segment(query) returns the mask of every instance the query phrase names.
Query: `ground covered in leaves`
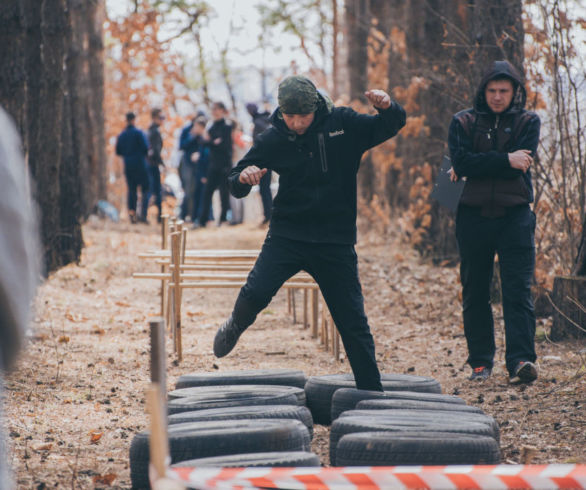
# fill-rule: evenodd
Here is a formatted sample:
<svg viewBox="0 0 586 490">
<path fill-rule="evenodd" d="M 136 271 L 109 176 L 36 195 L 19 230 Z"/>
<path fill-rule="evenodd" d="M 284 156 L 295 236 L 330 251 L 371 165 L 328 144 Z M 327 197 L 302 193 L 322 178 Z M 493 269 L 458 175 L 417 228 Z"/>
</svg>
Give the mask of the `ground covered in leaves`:
<svg viewBox="0 0 586 490">
<path fill-rule="evenodd" d="M 83 228 L 86 245 L 81 262 L 56 272 L 41 286 L 35 306 L 34 330 L 30 333 L 25 353 L 6 381 L 6 430 L 11 450 L 9 459 L 19 488 L 77 488 L 130 487 L 128 451 L 134 433 L 148 427 L 143 396 L 149 380 L 148 318 L 159 313 L 158 281 L 132 279 L 132 272 L 156 270 L 153 265 L 137 259 L 137 253 L 160 247 L 159 227 L 92 220 Z M 538 463 L 586 462 L 586 356 L 584 343 L 551 343 L 547 338 L 549 319 L 539 319 L 538 352 L 541 378 L 531 386 L 509 387 L 504 369 L 502 312 L 495 306 L 499 348 L 493 378 L 482 384 L 470 384 L 460 310 L 458 268 L 439 268 L 423 261 L 398 237 L 383 237 L 362 228 L 357 249 L 367 312 L 375 339 L 381 372 L 432 376 L 440 381 L 444 393 L 457 394 L 496 418 L 500 425 L 503 462 L 516 464 L 529 458 Z M 188 290 L 184 296 L 183 332 L 184 360 L 179 365 L 168 355 L 168 383 L 171 388 L 179 375 L 190 372 L 262 368 L 297 368 L 310 375 L 350 372 L 347 362 L 336 362 L 287 312 L 286 295 L 282 290 L 241 339 L 234 353 L 221 360 L 214 359 L 210 346 L 217 327 L 230 312 L 238 291 L 226 289 Z M 259 248 L 267 230 L 246 224 L 188 232 L 188 248 Z M 329 428 L 317 426 L 313 449 L 327 466 Z"/>
</svg>

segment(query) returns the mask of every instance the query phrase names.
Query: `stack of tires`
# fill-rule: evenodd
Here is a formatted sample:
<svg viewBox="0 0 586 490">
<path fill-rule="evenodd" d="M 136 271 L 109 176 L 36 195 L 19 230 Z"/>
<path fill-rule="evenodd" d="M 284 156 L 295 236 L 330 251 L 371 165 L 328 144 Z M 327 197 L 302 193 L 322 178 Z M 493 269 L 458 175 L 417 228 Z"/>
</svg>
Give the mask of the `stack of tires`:
<svg viewBox="0 0 586 490">
<path fill-rule="evenodd" d="M 313 428 L 312 416 L 306 405 L 304 388 L 306 378 L 302 371 L 284 370 L 261 370 L 215 373 L 198 373 L 181 376 L 176 385 L 176 389 L 168 393 L 168 433 L 171 462 L 172 466 L 209 466 L 232 467 L 259 466 L 320 466 L 319 458 L 309 450 Z M 138 489 L 149 488 L 148 474 L 149 454 L 149 431 L 144 431 L 135 435 L 130 448 L 130 464 L 132 487 Z"/>
<path fill-rule="evenodd" d="M 390 374 L 382 374 L 383 392 L 359 390 L 351 387 L 355 384 L 351 375 L 335 375 L 310 377 L 305 387 L 307 402 L 316 423 L 331 424 L 330 441 L 330 462 L 334 466 L 446 465 L 451 464 L 496 464 L 500 462 L 499 431 L 497 422 L 478 408 L 466 405 L 464 400 L 455 396 L 441 394 L 441 387 L 435 379 L 425 377 Z"/>
</svg>

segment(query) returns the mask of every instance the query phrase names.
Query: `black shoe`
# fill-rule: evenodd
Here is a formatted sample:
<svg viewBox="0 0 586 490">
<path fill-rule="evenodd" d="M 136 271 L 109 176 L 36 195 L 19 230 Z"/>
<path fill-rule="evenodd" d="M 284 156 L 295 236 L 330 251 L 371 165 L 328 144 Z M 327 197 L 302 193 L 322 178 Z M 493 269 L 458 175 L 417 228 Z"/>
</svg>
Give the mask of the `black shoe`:
<svg viewBox="0 0 586 490">
<path fill-rule="evenodd" d="M 232 315 L 218 330 L 215 337 L 213 349 L 214 351 L 214 355 L 219 358 L 223 357 L 230 353 L 235 346 L 240 336 L 245 329 L 240 328 L 233 320 Z"/>
<path fill-rule="evenodd" d="M 469 380 L 478 381 L 483 381 L 487 380 L 490 376 L 492 371 L 491 368 L 489 368 L 484 366 L 481 366 L 473 368 L 473 372 L 469 378 Z"/>
<path fill-rule="evenodd" d="M 514 370 L 509 379 L 509 383 L 512 384 L 530 383 L 537 379 L 538 375 L 537 369 L 535 365 L 531 362 L 527 361 L 520 361 L 516 366 Z"/>
</svg>

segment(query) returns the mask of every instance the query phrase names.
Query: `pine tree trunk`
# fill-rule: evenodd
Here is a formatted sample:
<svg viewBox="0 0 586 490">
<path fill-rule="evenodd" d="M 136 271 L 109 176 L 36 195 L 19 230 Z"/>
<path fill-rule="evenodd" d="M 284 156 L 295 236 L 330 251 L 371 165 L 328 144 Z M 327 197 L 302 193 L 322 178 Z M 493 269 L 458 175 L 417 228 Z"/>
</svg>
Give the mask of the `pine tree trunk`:
<svg viewBox="0 0 586 490">
<path fill-rule="evenodd" d="M 0 103 L 14 120 L 26 146 L 26 123 L 25 92 L 26 82 L 24 62 L 24 36 L 25 32 L 24 17 L 24 11 L 20 0 L 0 0 L 0 7 Z"/>
<path fill-rule="evenodd" d="M 64 41 L 65 21 L 63 0 L 43 0 L 41 8 L 42 63 L 40 73 L 39 121 L 43 125 L 39 135 L 39 145 L 42 150 L 42 159 L 38 162 L 36 170 L 36 195 L 42 217 L 41 233 L 47 274 L 62 265 L 59 248 L 60 224 L 61 223 L 59 206 L 61 189 L 60 182 L 60 170 L 62 154 L 62 132 L 64 85 L 64 73 L 63 69 L 65 50 Z"/>
<path fill-rule="evenodd" d="M 90 82 L 87 138 L 90 143 L 90 173 L 86 176 L 82 174 L 81 178 L 91 180 L 94 187 L 91 200 L 87 200 L 85 216 L 92 211 L 98 200 L 107 198 L 107 163 L 105 129 L 104 108 L 104 59 L 103 26 L 106 15 L 104 0 L 91 0 L 86 7 L 87 31 L 89 38 L 88 51 L 87 55 L 89 62 L 89 76 Z"/>
<path fill-rule="evenodd" d="M 365 102 L 364 93 L 368 85 L 367 72 L 367 40 L 371 24 L 370 5 L 370 0 L 346 0 L 346 19 L 347 35 L 348 57 L 348 65 L 350 92 L 351 101 L 357 99 Z"/>
<path fill-rule="evenodd" d="M 557 276 L 554 280 L 552 299 L 554 305 L 553 320 L 551 331 L 551 340 L 556 341 L 568 338 L 575 338 L 586 339 L 586 277 L 561 277 Z"/>
</svg>

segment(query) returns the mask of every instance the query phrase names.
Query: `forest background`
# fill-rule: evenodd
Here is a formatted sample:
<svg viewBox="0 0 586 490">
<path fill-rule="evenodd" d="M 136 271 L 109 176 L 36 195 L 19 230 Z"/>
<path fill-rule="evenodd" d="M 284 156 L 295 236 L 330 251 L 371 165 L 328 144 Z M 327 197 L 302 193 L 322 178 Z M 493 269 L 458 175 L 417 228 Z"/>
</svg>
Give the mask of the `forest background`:
<svg viewBox="0 0 586 490">
<path fill-rule="evenodd" d="M 266 99 L 273 104 L 278 81 L 290 73 L 305 73 L 338 102 L 367 112 L 363 91 L 374 86 L 386 89 L 408 110 L 408 123 L 398 137 L 368 153 L 359 176 L 360 216 L 383 236 L 397 226 L 421 256 L 447 267 L 457 262 L 453 216 L 429 198 L 445 149 L 450 115 L 470 105 L 481 73 L 491 60 L 507 59 L 525 70 L 529 109 L 537 111 L 542 118 L 542 138 L 534 169 L 537 259 L 535 290 L 539 314 L 557 316 L 570 332 L 583 335 L 586 295 L 583 279 L 586 273 L 586 146 L 584 112 L 586 105 L 586 16 L 580 0 L 429 0 L 387 1 L 365 0 L 298 1 L 262 0 L 251 2 L 178 0 L 129 0 L 123 3 L 100 0 L 41 0 L 4 0 L 0 8 L 0 58 L 4 67 L 0 75 L 0 103 L 12 116 L 20 129 L 34 196 L 39 204 L 46 274 L 79 259 L 83 245 L 82 224 L 95 211 L 98 200 L 108 200 L 123 210 L 124 183 L 122 164 L 114 155 L 113 142 L 124 125 L 123 114 L 131 109 L 139 115 L 138 126 L 145 128 L 149 123 L 149 108 L 158 104 L 168 114 L 163 130 L 167 159 L 172 162 L 178 131 L 198 108 L 206 111 L 211 100 L 222 99 L 242 126 L 248 124 L 244 103 Z M 571 286 L 558 281 L 569 276 Z"/>
</svg>

